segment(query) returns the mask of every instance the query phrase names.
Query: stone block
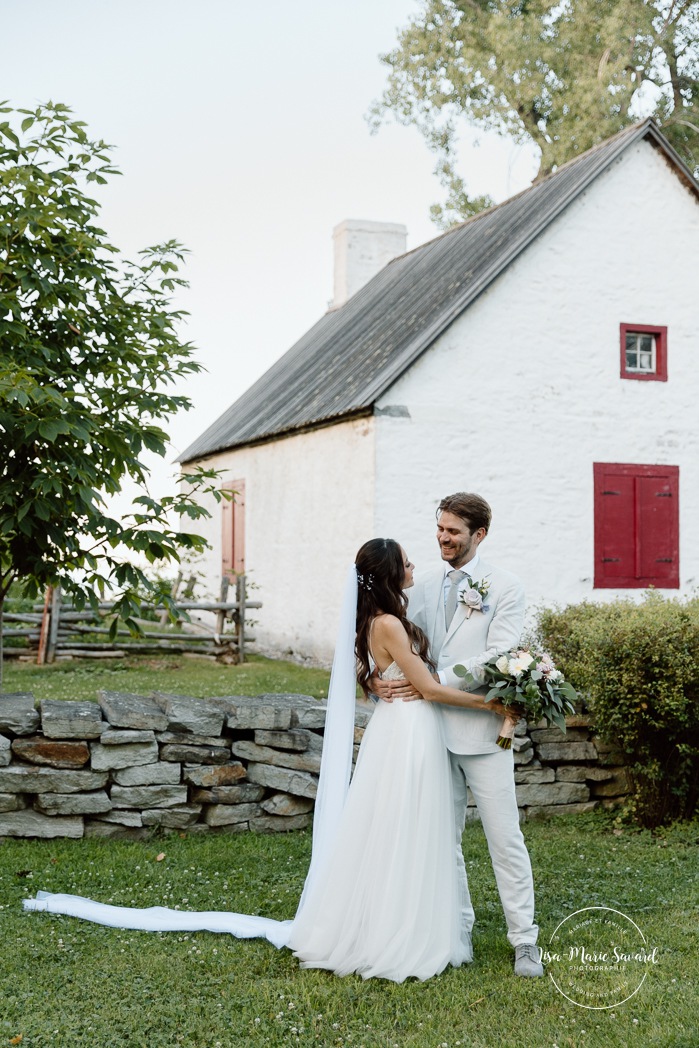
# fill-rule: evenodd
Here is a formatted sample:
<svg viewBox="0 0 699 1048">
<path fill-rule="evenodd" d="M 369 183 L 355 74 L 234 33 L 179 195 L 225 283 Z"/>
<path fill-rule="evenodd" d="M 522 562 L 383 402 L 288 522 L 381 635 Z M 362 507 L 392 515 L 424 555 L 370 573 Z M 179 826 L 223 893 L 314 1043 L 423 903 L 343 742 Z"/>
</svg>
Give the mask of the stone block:
<svg viewBox="0 0 699 1048">
<path fill-rule="evenodd" d="M 598 797 L 616 797 L 628 794 L 631 790 L 632 786 L 629 774 L 626 768 L 620 768 L 612 773 L 608 781 L 597 782 L 593 784 L 593 796 Z"/>
<path fill-rule="evenodd" d="M 260 801 L 264 795 L 265 787 L 253 784 L 245 783 L 241 785 L 223 786 L 206 789 L 193 788 L 191 798 L 193 803 L 226 804 L 235 805 Z"/>
<path fill-rule="evenodd" d="M 295 753 L 288 751 L 279 751 L 267 746 L 261 746 L 247 740 L 235 740 L 232 745 L 232 753 L 236 756 L 259 763 L 297 770 L 319 773 L 321 757 L 320 752 Z"/>
<path fill-rule="evenodd" d="M 312 824 L 312 814 L 311 813 L 287 817 L 268 815 L 263 815 L 250 819 L 249 826 L 251 831 L 261 833 L 271 833 L 288 832 L 294 830 L 304 829 L 308 827 Z"/>
<path fill-rule="evenodd" d="M 211 700 L 220 703 L 226 702 L 227 722 L 228 729 L 235 731 L 257 729 L 284 730 L 291 728 L 292 710 L 288 705 L 277 704 L 273 702 L 274 696 L 231 696 L 223 700 Z"/>
<path fill-rule="evenodd" d="M 553 768 L 540 766 L 538 767 L 525 767 L 521 769 L 516 768 L 514 775 L 516 784 L 529 784 L 548 783 L 553 782 L 556 776 Z"/>
<path fill-rule="evenodd" d="M 250 817 L 262 814 L 261 806 L 255 802 L 235 805 L 225 804 L 215 804 L 207 807 L 204 816 L 204 820 L 208 826 L 220 826 L 248 820 Z"/>
<path fill-rule="evenodd" d="M 267 746 L 277 749 L 299 752 L 312 751 L 319 752 L 322 748 L 322 738 L 306 729 L 291 729 L 287 731 L 275 731 L 264 729 L 257 729 L 254 735 L 254 742 L 261 746 Z"/>
<path fill-rule="evenodd" d="M 0 767 L 5 767 L 10 764 L 12 757 L 12 745 L 11 740 L 0 734 Z"/>
<path fill-rule="evenodd" d="M 607 743 L 596 737 L 594 744 L 598 757 L 598 764 L 603 767 L 616 766 L 623 766 L 626 762 L 626 757 L 622 749 L 613 744 Z"/>
<path fill-rule="evenodd" d="M 40 765 L 67 769 L 83 767 L 90 760 L 90 751 L 87 741 L 72 741 L 48 739 L 42 736 L 16 738 L 12 744 L 12 750 L 16 757 L 24 761 Z"/>
<path fill-rule="evenodd" d="M 377 705 L 371 700 L 358 699 L 356 703 L 355 712 L 355 726 L 359 728 L 366 728 Z"/>
<path fill-rule="evenodd" d="M 204 832 L 227 835 L 248 832 L 250 827 L 248 821 L 241 822 L 217 827 L 210 827 L 205 823 L 197 823 L 186 832 L 191 833 L 199 833 Z"/>
<path fill-rule="evenodd" d="M 0 792 L 37 794 L 44 793 L 75 793 L 101 789 L 106 785 L 107 779 L 106 773 L 83 770 L 63 770 L 25 765 L 14 765 L 0 770 Z"/>
<path fill-rule="evenodd" d="M 536 806 L 528 807 L 526 811 L 526 818 L 529 819 L 551 817 L 549 816 L 568 814 L 582 814 L 593 810 L 599 805 L 599 801 L 595 800 L 590 801 L 567 804 Z"/>
<path fill-rule="evenodd" d="M 38 710 L 35 706 L 34 696 L 29 692 L 14 692 L 4 695 L 0 695 L 0 732 L 8 732 L 13 735 L 34 735 L 41 722 Z"/>
<path fill-rule="evenodd" d="M 611 743 L 604 740 L 600 737 L 594 737 L 594 744 L 599 754 L 605 754 L 618 751 L 619 747 L 617 743 Z"/>
<path fill-rule="evenodd" d="M 143 729 L 139 730 L 131 729 L 121 729 L 107 728 L 102 734 L 99 741 L 106 746 L 119 746 L 129 744 L 135 744 L 152 743 L 156 741 L 155 731 Z"/>
<path fill-rule="evenodd" d="M 582 783 L 587 782 L 587 774 L 590 769 L 586 768 L 579 764 L 575 765 L 560 764 L 555 770 L 554 775 L 556 782 L 567 783 Z"/>
<path fill-rule="evenodd" d="M 172 829 L 185 829 L 196 823 L 202 810 L 202 805 L 196 804 L 192 805 L 182 805 L 172 808 L 143 810 L 142 815 L 143 826 L 154 826 Z"/>
<path fill-rule="evenodd" d="M 16 811 L 24 809 L 29 805 L 26 800 L 21 794 L 13 793 L 0 793 L 0 813 L 7 812 Z"/>
<path fill-rule="evenodd" d="M 205 788 L 213 788 L 233 785 L 246 777 L 246 770 L 240 762 L 234 762 L 218 766 L 184 766 L 183 775 L 184 782 L 196 787 Z"/>
<path fill-rule="evenodd" d="M 226 739 L 221 737 L 192 734 L 181 732 L 175 732 L 167 731 L 157 733 L 157 741 L 162 744 L 171 744 L 192 745 L 217 748 L 223 748 L 230 751 L 230 739 Z"/>
<path fill-rule="evenodd" d="M 284 793 L 277 793 L 262 802 L 261 806 L 265 813 L 271 815 L 289 817 L 307 813 L 313 810 L 314 806 L 314 801 L 309 798 L 303 798 L 297 797 Z"/>
<path fill-rule="evenodd" d="M 158 761 L 159 753 L 158 743 L 154 741 L 119 745 L 104 745 L 100 742 L 92 742 L 90 746 L 91 752 L 91 765 L 94 770 L 113 770 L 154 763 Z"/>
<path fill-rule="evenodd" d="M 557 781 L 577 782 L 596 781 L 603 781 L 610 778 L 613 774 L 611 771 L 594 766 L 582 767 L 561 765 L 556 768 L 556 777 Z"/>
<path fill-rule="evenodd" d="M 52 793 L 39 795 L 35 801 L 35 808 L 47 815 L 83 815 L 103 813 L 111 810 L 112 804 L 105 790 L 91 793 L 57 794 Z"/>
<path fill-rule="evenodd" d="M 514 765 L 517 767 L 531 763 L 534 759 L 534 751 L 533 747 L 525 750 L 513 750 Z"/>
<path fill-rule="evenodd" d="M 592 717 L 588 714 L 575 714 L 565 717 L 567 729 L 580 727 L 591 728 L 592 726 Z"/>
<path fill-rule="evenodd" d="M 122 808 L 143 809 L 165 807 L 171 807 L 187 803 L 187 790 L 185 786 L 162 785 L 127 787 L 113 785 L 111 792 L 112 804 L 114 808 Z"/>
<path fill-rule="evenodd" d="M 279 767 L 256 763 L 250 763 L 247 769 L 247 776 L 250 781 L 270 788 L 302 797 L 316 798 L 318 781 L 315 777 L 306 772 L 300 771 L 294 771 Z"/>
<path fill-rule="evenodd" d="M 291 728 L 322 729 L 325 723 L 326 705 L 310 696 L 274 693 L 255 696 L 230 696 L 223 699 L 209 699 L 226 710 L 228 727 L 233 730 L 265 729 L 274 730 L 285 730 Z"/>
<path fill-rule="evenodd" d="M 160 760 L 165 761 L 170 761 L 182 763 L 217 765 L 227 764 L 230 760 L 230 752 L 228 748 L 208 747 L 200 747 L 192 745 L 184 745 L 166 744 L 160 747 Z"/>
<path fill-rule="evenodd" d="M 514 735 L 512 742 L 512 749 L 516 752 L 520 752 L 528 750 L 532 747 L 532 742 L 530 738 L 526 736 L 520 736 Z"/>
<path fill-rule="evenodd" d="M 523 784 L 516 787 L 516 791 L 518 806 L 544 806 L 573 803 L 589 800 L 590 794 L 587 786 L 581 783 L 559 782 L 551 782 L 536 784 Z"/>
<path fill-rule="evenodd" d="M 157 761 L 159 762 L 117 769 L 113 771 L 111 776 L 115 783 L 123 787 L 146 785 L 179 785 L 181 778 L 181 765 L 174 763 Z"/>
<path fill-rule="evenodd" d="M 168 729 L 175 732 L 194 733 L 205 735 L 220 736 L 223 726 L 225 714 L 221 708 L 208 700 L 187 696 L 156 692 L 153 697 L 155 701 L 168 718 Z"/>
<path fill-rule="evenodd" d="M 55 739 L 77 739 L 81 740 L 98 738 L 108 726 L 103 720 L 99 706 L 95 702 L 81 701 L 41 700 L 41 728 L 45 737 Z"/>
<path fill-rule="evenodd" d="M 6 731 L 17 736 L 31 735 L 40 727 L 40 715 L 36 709 L 34 696 L 30 693 L 9 693 L 0 695 L 0 732 Z"/>
<path fill-rule="evenodd" d="M 28 809 L 19 811 L 7 812 L 0 815 L 0 836 L 50 838 L 62 837 L 69 838 L 82 838 L 84 834 L 84 825 L 82 817 L 76 816 L 50 816 Z"/>
<path fill-rule="evenodd" d="M 530 733 L 531 738 L 535 743 L 552 742 L 577 742 L 586 741 L 589 737 L 589 730 L 585 728 L 568 728 L 564 734 L 558 727 L 552 727 L 541 729 L 532 729 Z"/>
<path fill-rule="evenodd" d="M 113 810 L 98 815 L 99 820 L 105 822 L 112 823 L 127 827 L 138 828 L 142 826 L 142 817 L 140 811 L 120 810 L 121 809 Z"/>
<path fill-rule="evenodd" d="M 121 840 L 136 841 L 148 839 L 153 831 L 147 827 L 136 828 L 102 820 L 92 819 L 85 822 L 85 838 L 92 838 L 115 839 Z"/>
<path fill-rule="evenodd" d="M 570 742 L 544 743 L 538 744 L 536 748 L 539 759 L 551 763 L 584 761 L 597 759 L 597 752 L 591 742 L 585 741 L 581 742 Z"/>
<path fill-rule="evenodd" d="M 143 696 L 126 693 L 109 691 L 100 691 L 99 696 L 99 704 L 106 719 L 112 727 L 144 730 L 163 731 L 168 728 L 168 718 L 164 711 L 151 699 Z"/>
</svg>

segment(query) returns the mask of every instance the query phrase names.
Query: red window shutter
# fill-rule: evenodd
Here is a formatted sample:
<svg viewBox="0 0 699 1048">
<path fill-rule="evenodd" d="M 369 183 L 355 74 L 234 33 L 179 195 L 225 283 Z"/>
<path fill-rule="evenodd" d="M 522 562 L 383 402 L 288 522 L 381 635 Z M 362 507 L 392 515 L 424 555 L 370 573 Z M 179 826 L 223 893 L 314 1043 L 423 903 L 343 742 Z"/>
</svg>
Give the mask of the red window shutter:
<svg viewBox="0 0 699 1048">
<path fill-rule="evenodd" d="M 600 585 L 599 580 L 605 580 L 602 585 L 613 585 L 615 580 L 617 585 L 624 586 L 623 579 L 635 576 L 634 478 L 611 472 L 595 464 L 595 585 Z"/>
<path fill-rule="evenodd" d="M 655 579 L 660 584 L 662 580 L 670 585 L 679 586 L 678 555 L 677 541 L 678 535 L 677 519 L 678 515 L 678 487 L 676 479 L 669 477 L 636 477 L 636 493 L 638 528 L 638 576 L 643 579 Z"/>
<path fill-rule="evenodd" d="M 222 510 L 222 546 L 221 565 L 222 575 L 231 577 L 245 572 L 245 481 L 242 479 L 233 481 L 227 481 L 222 485 L 223 491 L 234 492 L 234 500 L 225 499 L 221 504 Z"/>
<path fill-rule="evenodd" d="M 245 483 L 244 478 L 234 482 L 236 494 L 233 506 L 233 571 L 237 574 L 245 574 Z"/>
<path fill-rule="evenodd" d="M 595 558 L 594 587 L 599 588 L 679 587 L 679 468 L 675 466 L 661 466 L 595 463 L 594 468 L 595 532 Z"/>
</svg>

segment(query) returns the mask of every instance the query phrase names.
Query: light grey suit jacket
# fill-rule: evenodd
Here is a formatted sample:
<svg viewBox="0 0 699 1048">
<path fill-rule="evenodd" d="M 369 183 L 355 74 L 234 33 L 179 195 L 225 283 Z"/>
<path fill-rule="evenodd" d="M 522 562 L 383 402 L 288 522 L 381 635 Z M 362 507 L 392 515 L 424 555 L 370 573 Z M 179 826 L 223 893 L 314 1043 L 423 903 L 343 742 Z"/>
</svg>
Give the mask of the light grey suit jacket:
<svg viewBox="0 0 699 1048">
<path fill-rule="evenodd" d="M 519 644 L 524 621 L 525 595 L 521 582 L 511 573 L 493 566 L 480 558 L 471 576 L 475 582 L 488 578 L 491 587 L 484 602 L 488 611 L 475 611 L 467 618 L 467 608 L 459 602 L 448 632 L 445 623 L 443 590 L 444 582 L 444 566 L 416 577 L 415 584 L 409 591 L 409 618 L 424 631 L 429 640 L 431 654 L 448 685 L 467 691 L 485 691 L 477 667 L 493 655 L 510 650 Z M 439 709 L 443 718 L 448 749 L 454 753 L 469 754 L 495 752 L 499 749 L 495 743 L 504 721 L 488 712 L 440 705 Z M 460 679 L 453 671 L 453 666 L 458 663 L 469 669 L 469 676 Z M 468 571 L 468 564 L 461 570 Z"/>
</svg>

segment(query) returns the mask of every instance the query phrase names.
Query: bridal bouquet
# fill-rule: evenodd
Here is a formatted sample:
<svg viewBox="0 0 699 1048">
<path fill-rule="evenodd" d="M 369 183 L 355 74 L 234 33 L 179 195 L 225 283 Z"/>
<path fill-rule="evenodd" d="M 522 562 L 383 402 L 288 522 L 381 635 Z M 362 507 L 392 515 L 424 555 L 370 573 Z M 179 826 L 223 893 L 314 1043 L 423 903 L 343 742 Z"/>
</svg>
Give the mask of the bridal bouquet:
<svg viewBox="0 0 699 1048">
<path fill-rule="evenodd" d="M 516 704 L 522 708 L 526 717 L 531 720 L 545 719 L 548 725 L 555 724 L 565 733 L 566 729 L 565 716 L 574 713 L 574 703 L 577 693 L 547 653 L 524 648 L 493 656 L 481 666 L 486 685 L 491 685 L 484 701 L 497 699 L 505 706 Z M 514 722 L 508 720 L 496 742 L 502 749 L 511 749 L 515 726 Z M 468 675 L 465 667 L 458 665 L 453 668 L 456 675 L 462 677 Z"/>
</svg>

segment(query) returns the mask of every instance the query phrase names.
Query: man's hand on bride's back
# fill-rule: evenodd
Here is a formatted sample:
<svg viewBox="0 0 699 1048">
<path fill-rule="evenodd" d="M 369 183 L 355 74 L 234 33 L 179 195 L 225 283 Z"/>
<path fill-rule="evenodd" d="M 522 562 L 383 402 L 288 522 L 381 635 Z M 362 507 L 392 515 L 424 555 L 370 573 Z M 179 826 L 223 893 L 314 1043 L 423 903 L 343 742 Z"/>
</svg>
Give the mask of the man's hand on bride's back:
<svg viewBox="0 0 699 1048">
<path fill-rule="evenodd" d="M 391 702 L 395 699 L 399 699 L 403 701 L 409 701 L 422 698 L 423 697 L 413 686 L 407 679 L 403 678 L 392 680 L 384 680 L 375 674 L 370 678 L 369 686 L 372 693 L 378 696 L 382 701 Z"/>
</svg>

